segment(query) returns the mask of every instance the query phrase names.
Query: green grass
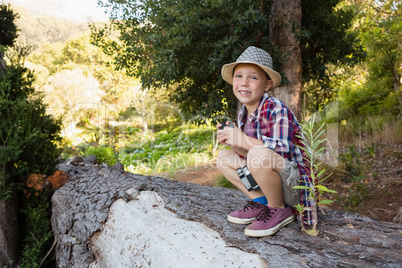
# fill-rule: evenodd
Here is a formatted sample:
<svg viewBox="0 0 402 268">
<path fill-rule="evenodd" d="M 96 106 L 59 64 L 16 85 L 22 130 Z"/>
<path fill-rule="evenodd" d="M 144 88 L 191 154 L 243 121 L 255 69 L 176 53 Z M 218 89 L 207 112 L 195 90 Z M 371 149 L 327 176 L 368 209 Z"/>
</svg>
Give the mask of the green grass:
<svg viewBox="0 0 402 268">
<path fill-rule="evenodd" d="M 231 183 L 223 176 L 222 176 L 214 183 L 214 187 L 231 188 L 235 188 L 235 186 Z"/>
</svg>

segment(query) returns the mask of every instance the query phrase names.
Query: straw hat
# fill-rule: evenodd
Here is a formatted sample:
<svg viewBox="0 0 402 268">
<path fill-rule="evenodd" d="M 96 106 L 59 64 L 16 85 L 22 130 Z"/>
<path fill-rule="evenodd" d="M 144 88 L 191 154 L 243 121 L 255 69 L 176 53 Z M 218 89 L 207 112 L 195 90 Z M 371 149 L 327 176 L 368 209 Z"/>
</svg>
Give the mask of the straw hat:
<svg viewBox="0 0 402 268">
<path fill-rule="evenodd" d="M 273 88 L 271 89 L 278 87 L 281 81 L 281 77 L 279 73 L 273 70 L 273 65 L 271 56 L 264 50 L 253 46 L 249 46 L 237 59 L 236 62 L 224 65 L 221 70 L 221 74 L 224 80 L 230 84 L 234 83 L 233 82 L 233 75 L 235 66 L 241 63 L 249 63 L 257 65 L 267 73 L 273 82 Z"/>
</svg>

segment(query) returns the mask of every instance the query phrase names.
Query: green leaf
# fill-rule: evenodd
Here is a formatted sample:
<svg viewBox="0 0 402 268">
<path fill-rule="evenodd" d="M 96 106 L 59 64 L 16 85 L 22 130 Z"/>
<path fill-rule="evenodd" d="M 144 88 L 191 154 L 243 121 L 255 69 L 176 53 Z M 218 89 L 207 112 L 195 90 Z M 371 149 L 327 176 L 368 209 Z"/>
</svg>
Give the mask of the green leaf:
<svg viewBox="0 0 402 268">
<path fill-rule="evenodd" d="M 325 204 L 330 204 L 334 202 L 333 200 L 329 200 L 325 199 L 326 200 L 320 200 L 318 203 L 318 205 Z"/>
<path fill-rule="evenodd" d="M 316 176 L 318 178 L 327 170 L 324 169 L 320 171 Z"/>
<path fill-rule="evenodd" d="M 294 186 L 291 188 L 296 189 L 311 189 L 311 187 L 305 186 Z"/>
<path fill-rule="evenodd" d="M 331 190 L 326 187 L 327 186 L 320 185 L 316 185 L 316 188 L 319 190 L 324 192 L 337 193 L 337 191 Z"/>
<path fill-rule="evenodd" d="M 310 229 L 306 230 L 306 233 L 311 236 L 318 236 L 319 232 L 319 231 L 314 228 L 312 229 Z"/>
</svg>

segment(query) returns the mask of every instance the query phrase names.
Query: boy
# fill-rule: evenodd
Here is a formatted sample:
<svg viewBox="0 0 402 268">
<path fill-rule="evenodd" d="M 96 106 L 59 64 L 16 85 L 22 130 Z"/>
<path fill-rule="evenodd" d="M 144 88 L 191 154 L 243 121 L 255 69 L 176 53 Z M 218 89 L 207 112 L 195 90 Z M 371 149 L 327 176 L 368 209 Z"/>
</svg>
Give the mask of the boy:
<svg viewBox="0 0 402 268">
<path fill-rule="evenodd" d="M 280 74 L 273 70 L 271 57 L 266 51 L 252 46 L 244 51 L 234 63 L 224 65 L 221 72 L 224 80 L 233 86 L 233 92 L 238 100 L 243 104 L 238 115 L 238 127 L 223 126 L 218 123 L 218 142 L 228 146 L 233 150 L 223 150 L 218 154 L 217 165 L 222 174 L 234 185 L 251 199 L 243 209 L 228 214 L 228 221 L 239 224 L 250 224 L 245 230 L 246 235 L 255 237 L 268 236 L 273 234 L 281 228 L 294 220 L 294 214 L 291 207 L 295 207 L 300 201 L 307 207 L 312 205 L 308 199 L 308 193 L 305 189 L 301 191 L 291 188 L 297 185 L 307 185 L 311 182 L 310 171 L 303 161 L 303 153 L 296 145 L 301 145 L 300 140 L 301 131 L 298 123 L 294 115 L 279 99 L 269 96 L 268 91 L 280 85 L 281 78 Z M 311 223 L 311 215 L 305 215 L 307 223 Z"/>
</svg>

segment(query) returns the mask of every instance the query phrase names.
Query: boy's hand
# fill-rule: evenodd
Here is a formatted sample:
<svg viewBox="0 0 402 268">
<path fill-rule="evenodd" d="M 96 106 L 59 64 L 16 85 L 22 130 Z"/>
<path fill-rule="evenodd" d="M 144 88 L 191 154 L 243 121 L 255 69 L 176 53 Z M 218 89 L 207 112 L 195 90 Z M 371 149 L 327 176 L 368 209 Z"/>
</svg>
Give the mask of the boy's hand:
<svg viewBox="0 0 402 268">
<path fill-rule="evenodd" d="M 218 124 L 217 126 L 218 130 L 217 137 L 218 142 L 222 144 L 227 145 L 230 147 L 242 147 L 241 144 L 242 144 L 242 140 L 244 133 L 234 125 L 226 125 Z"/>
<path fill-rule="evenodd" d="M 242 148 L 243 142 L 243 137 L 244 133 L 241 130 L 236 127 L 231 127 L 233 128 L 225 128 L 224 132 L 225 130 L 224 136 L 226 139 L 225 143 L 230 147 L 235 147 Z"/>
<path fill-rule="evenodd" d="M 218 123 L 216 127 L 218 131 L 217 132 L 217 141 L 221 144 L 227 145 L 226 142 L 226 136 L 228 135 L 224 135 L 224 128 L 228 126 L 232 127 L 234 127 L 230 125 L 230 121 L 225 121 L 227 122 Z"/>
<path fill-rule="evenodd" d="M 226 126 L 233 127 L 233 125 L 230 125 L 230 121 L 225 121 L 227 122 L 222 122 L 217 124 L 217 129 L 223 130 Z"/>
</svg>

